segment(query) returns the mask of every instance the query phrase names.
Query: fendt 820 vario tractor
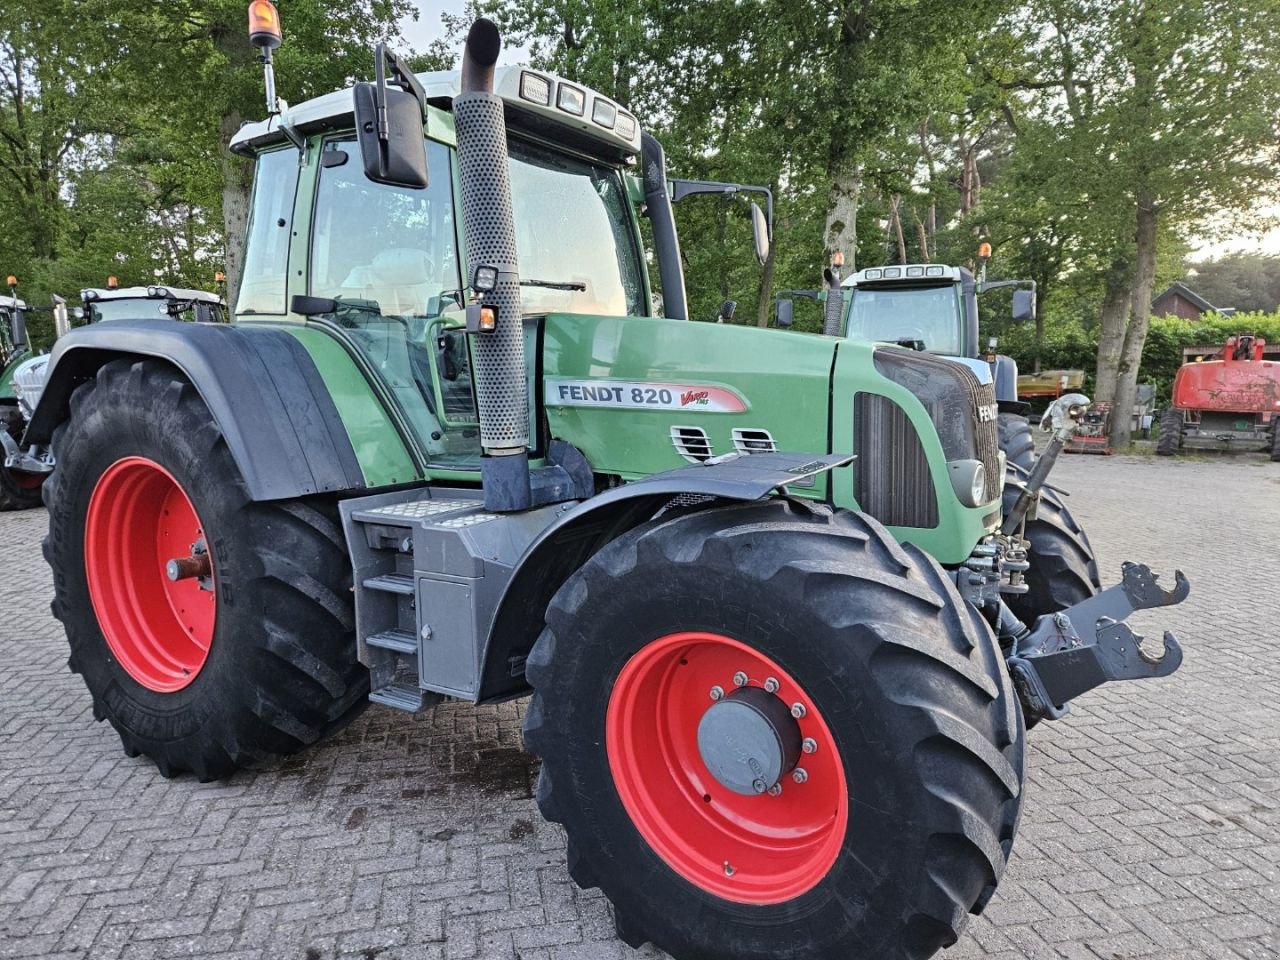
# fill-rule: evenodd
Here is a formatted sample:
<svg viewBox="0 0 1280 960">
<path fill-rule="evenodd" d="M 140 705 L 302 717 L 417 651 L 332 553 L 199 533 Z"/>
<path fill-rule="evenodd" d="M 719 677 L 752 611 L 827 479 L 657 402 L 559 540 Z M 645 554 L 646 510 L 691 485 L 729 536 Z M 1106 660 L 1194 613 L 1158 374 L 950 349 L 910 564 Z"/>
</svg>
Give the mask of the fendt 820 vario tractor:
<svg viewBox="0 0 1280 960">
<path fill-rule="evenodd" d="M 572 877 L 609 895 L 626 942 L 653 941 L 678 958 L 923 958 L 949 943 L 990 898 L 1010 856 L 1023 793 L 1026 719 L 1060 717 L 1073 698 L 1107 680 L 1169 675 L 1181 662 L 1176 642 L 1142 644 L 1122 621 L 1135 610 L 1181 601 L 1186 579 L 1166 593 L 1144 565 L 1125 565 L 1123 582 L 1055 616 L 1024 623 L 1002 601 L 1020 591 L 1028 563 L 1019 531 L 1084 398 L 1065 398 L 1050 412 L 1054 437 L 1012 512 L 1003 511 L 993 388 L 965 365 L 909 349 L 687 320 L 661 148 L 619 104 L 585 87 L 527 68 L 496 69 L 498 29 L 481 19 L 470 29 L 460 73 L 414 76 L 380 47 L 375 82 L 304 104 L 242 129 L 234 148 L 256 157 L 257 175 L 236 324 L 214 325 L 121 320 L 76 331 L 61 341 L 31 434 L 52 440 L 58 464 L 46 488 L 55 600 L 77 670 L 129 753 L 205 779 L 297 751 L 345 725 L 368 700 L 415 712 L 448 697 L 484 703 L 528 695 L 525 744 L 543 759 L 536 801 L 567 832 Z M 637 215 L 650 217 L 668 317 L 653 317 Z M 267 59 L 280 34 L 269 3 L 254 0 L 252 22 Z"/>
<path fill-rule="evenodd" d="M 1185 449 L 1218 450 L 1251 450 L 1269 453 L 1271 461 L 1280 461 L 1280 361 L 1265 359 L 1266 341 L 1253 335 L 1240 334 L 1228 338 L 1217 358 L 1184 364 L 1177 372 L 1172 389 L 1172 405 L 1161 412 L 1157 454 L 1168 456 Z"/>
</svg>

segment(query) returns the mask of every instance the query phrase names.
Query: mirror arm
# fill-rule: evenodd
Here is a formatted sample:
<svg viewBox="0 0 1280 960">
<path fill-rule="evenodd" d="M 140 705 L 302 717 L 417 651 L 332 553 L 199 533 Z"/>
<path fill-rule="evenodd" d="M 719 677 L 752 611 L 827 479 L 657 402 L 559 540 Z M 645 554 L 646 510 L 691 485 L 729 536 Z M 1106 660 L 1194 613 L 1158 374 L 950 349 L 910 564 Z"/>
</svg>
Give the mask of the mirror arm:
<svg viewBox="0 0 1280 960">
<path fill-rule="evenodd" d="M 760 193 L 766 197 L 766 213 L 770 239 L 773 235 L 774 200 L 772 191 L 769 187 L 726 182 L 677 179 L 673 179 L 669 181 L 671 189 L 671 201 L 677 203 L 690 196 L 708 194 L 716 194 L 732 197 L 739 193 Z"/>
<path fill-rule="evenodd" d="M 1032 280 L 998 280 L 981 283 L 978 292 L 983 293 L 993 290 L 1002 288 L 1019 287 L 1028 287 L 1033 293 L 1036 289 L 1036 281 Z"/>
</svg>

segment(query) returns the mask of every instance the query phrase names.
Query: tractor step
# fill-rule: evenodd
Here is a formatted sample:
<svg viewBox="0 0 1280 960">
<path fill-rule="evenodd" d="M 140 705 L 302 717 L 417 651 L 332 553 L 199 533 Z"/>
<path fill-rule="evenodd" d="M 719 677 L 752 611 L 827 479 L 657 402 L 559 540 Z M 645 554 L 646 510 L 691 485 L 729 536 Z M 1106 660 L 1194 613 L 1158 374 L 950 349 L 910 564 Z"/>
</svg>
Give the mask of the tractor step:
<svg viewBox="0 0 1280 960">
<path fill-rule="evenodd" d="M 412 596 L 414 592 L 414 581 L 412 577 L 396 574 L 390 574 L 369 578 L 363 581 L 363 586 L 368 589 L 406 596 Z"/>
<path fill-rule="evenodd" d="M 431 697 L 421 689 L 407 684 L 398 683 L 385 686 L 370 692 L 369 701 L 400 710 L 416 713 L 438 698 Z"/>
<path fill-rule="evenodd" d="M 418 646 L 417 641 L 413 634 L 402 630 L 390 630 L 374 634 L 366 638 L 366 643 L 371 646 L 396 652 L 416 656 L 418 652 Z"/>
</svg>

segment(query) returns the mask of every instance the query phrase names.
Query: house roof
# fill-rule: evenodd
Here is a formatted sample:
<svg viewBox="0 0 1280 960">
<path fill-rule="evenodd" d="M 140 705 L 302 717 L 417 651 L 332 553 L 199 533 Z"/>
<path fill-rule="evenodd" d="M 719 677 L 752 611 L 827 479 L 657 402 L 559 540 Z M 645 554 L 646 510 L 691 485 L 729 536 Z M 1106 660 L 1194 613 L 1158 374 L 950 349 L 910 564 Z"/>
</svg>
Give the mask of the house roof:
<svg viewBox="0 0 1280 960">
<path fill-rule="evenodd" d="M 1180 296 L 1189 302 L 1202 312 L 1218 311 L 1218 308 L 1181 282 L 1174 282 L 1153 299 L 1153 307 L 1168 297 L 1175 295 Z"/>
</svg>

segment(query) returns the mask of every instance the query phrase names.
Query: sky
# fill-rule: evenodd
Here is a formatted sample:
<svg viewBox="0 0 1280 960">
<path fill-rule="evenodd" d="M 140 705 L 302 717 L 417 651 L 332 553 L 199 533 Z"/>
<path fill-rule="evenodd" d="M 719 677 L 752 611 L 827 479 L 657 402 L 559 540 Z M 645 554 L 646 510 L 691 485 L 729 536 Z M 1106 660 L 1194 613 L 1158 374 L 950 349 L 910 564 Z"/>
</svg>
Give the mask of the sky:
<svg viewBox="0 0 1280 960">
<path fill-rule="evenodd" d="M 415 4 L 418 10 L 418 17 L 417 21 L 407 18 L 401 24 L 404 35 L 416 50 L 425 50 L 431 42 L 443 35 L 444 31 L 441 21 L 441 13 L 459 14 L 463 12 L 466 0 L 426 0 Z M 524 48 L 507 48 L 505 44 L 499 60 L 500 65 L 523 62 L 529 59 Z"/>
</svg>

